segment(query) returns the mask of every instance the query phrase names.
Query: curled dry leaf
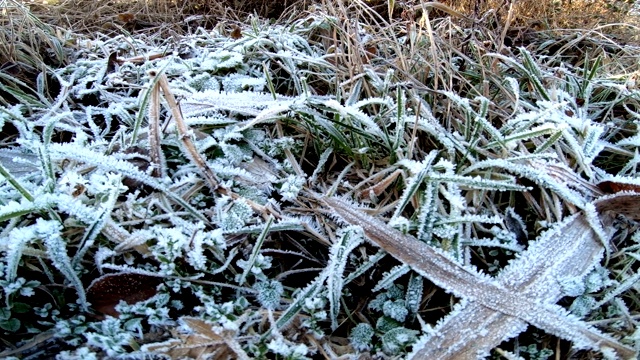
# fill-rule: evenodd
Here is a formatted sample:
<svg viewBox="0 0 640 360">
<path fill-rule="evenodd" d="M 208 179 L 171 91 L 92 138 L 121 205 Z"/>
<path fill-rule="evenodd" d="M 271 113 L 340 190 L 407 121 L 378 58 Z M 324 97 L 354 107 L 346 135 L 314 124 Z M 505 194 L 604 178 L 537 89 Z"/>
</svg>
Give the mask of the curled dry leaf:
<svg viewBox="0 0 640 360">
<path fill-rule="evenodd" d="M 597 184 L 598 188 L 604 192 L 610 194 L 626 191 L 636 192 L 640 192 L 640 185 L 631 183 L 627 183 L 619 181 L 606 180 L 601 182 Z"/>
<path fill-rule="evenodd" d="M 232 29 L 230 33 L 230 37 L 233 39 L 239 39 L 242 37 L 242 33 L 241 28 L 237 25 L 233 25 Z"/>
<path fill-rule="evenodd" d="M 249 357 L 235 338 L 235 333 L 230 330 L 224 330 L 209 323 L 201 319 L 189 317 L 184 317 L 180 320 L 191 329 L 193 333 L 183 334 L 174 334 L 175 338 L 160 343 L 148 344 L 143 347 L 144 350 L 169 355 L 172 359 L 187 358 L 199 360 L 210 359 L 231 359 L 248 360 Z"/>
<path fill-rule="evenodd" d="M 135 21 L 135 15 L 131 13 L 121 13 L 117 15 L 118 20 L 124 23 L 130 23 L 134 21 Z"/>
<path fill-rule="evenodd" d="M 598 199 L 594 202 L 596 208 L 600 214 L 603 214 L 609 212 L 622 215 L 633 220 L 640 221 L 640 192 L 623 192 L 605 196 Z"/>
</svg>

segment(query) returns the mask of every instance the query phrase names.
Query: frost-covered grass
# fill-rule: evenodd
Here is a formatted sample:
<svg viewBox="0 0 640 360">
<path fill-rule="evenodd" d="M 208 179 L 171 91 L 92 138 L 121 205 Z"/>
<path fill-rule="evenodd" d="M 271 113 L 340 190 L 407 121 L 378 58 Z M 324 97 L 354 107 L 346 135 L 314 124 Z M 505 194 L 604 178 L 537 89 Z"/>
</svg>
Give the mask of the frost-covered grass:
<svg viewBox="0 0 640 360">
<path fill-rule="evenodd" d="M 253 17 L 236 37 L 220 27 L 172 39 L 143 35 L 98 36 L 90 40 L 74 34 L 75 52 L 53 54 L 66 61 L 47 65 L 41 76 L 24 79 L 0 71 L 0 172 L 1 328 L 4 347 L 0 355 L 33 358 L 59 353 L 61 359 L 169 357 L 218 358 L 348 358 L 358 356 L 436 358 L 566 358 L 629 357 L 640 348 L 638 274 L 640 256 L 637 195 L 619 192 L 637 190 L 639 100 L 637 46 L 617 44 L 602 30 L 518 33 L 507 45 L 505 33 L 446 17 L 428 19 L 428 12 L 390 21 L 358 2 L 348 7 L 337 1 L 287 24 L 271 24 Z M 61 40 L 51 27 L 38 23 L 39 35 Z"/>
</svg>

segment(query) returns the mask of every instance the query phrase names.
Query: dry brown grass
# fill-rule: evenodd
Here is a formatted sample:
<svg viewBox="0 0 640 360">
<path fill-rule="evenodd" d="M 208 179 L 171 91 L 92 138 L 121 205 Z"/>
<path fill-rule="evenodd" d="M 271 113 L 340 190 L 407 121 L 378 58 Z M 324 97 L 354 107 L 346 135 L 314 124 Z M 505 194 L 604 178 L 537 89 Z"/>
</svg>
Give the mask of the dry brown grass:
<svg viewBox="0 0 640 360">
<path fill-rule="evenodd" d="M 539 22 L 550 28 L 589 28 L 606 23 L 617 23 L 627 21 L 626 16 L 631 6 L 621 1 L 585 0 L 548 0 L 544 1 L 536 0 L 522 0 L 518 1 L 506 0 L 445 0 L 441 3 L 446 4 L 459 11 L 469 15 L 481 15 L 489 11 L 494 11 L 502 18 L 506 17 L 509 7 L 513 5 L 513 15 L 516 23 L 526 24 Z"/>
<path fill-rule="evenodd" d="M 36 1 L 27 2 L 34 13 L 47 23 L 87 33 L 123 29 L 128 31 L 157 28 L 161 26 L 168 27 L 177 32 L 185 32 L 197 25 L 212 27 L 222 21 L 240 21 L 253 14 L 263 17 L 280 20 L 290 20 L 303 14 L 305 10 L 312 10 L 318 5 L 325 7 L 343 7 L 360 1 L 320 0 L 294 0 L 272 1 L 268 0 L 220 1 L 194 0 L 187 1 L 157 0 L 148 1 L 90 0 L 65 0 L 43 5 Z M 533 26 L 537 29 L 576 28 L 588 29 L 606 24 L 621 23 L 638 23 L 637 17 L 628 16 L 631 5 L 621 1 L 599 0 L 522 0 L 518 1 L 506 0 L 444 0 L 439 2 L 470 18 L 481 19 L 480 25 L 494 27 L 505 23 L 512 6 L 511 24 L 517 26 Z M 397 18 L 408 9 L 420 5 L 421 1 L 362 0 L 361 2 L 371 7 L 387 20 L 390 3 L 394 6 L 393 15 Z M 450 15 L 445 11 L 435 9 L 431 16 L 445 16 Z"/>
<path fill-rule="evenodd" d="M 92 34 L 98 32 L 108 33 L 114 31 L 120 33 L 124 31 L 156 31 L 160 28 L 183 34 L 200 26 L 211 28 L 222 22 L 237 21 L 244 19 L 253 14 L 263 17 L 276 19 L 294 12 L 285 10 L 293 7 L 300 10 L 309 0 L 287 0 L 274 2 L 265 0 L 235 1 L 212 1 L 200 0 L 184 1 L 158 0 L 151 1 L 87 0 L 65 0 L 56 3 L 43 5 L 32 2 L 30 6 L 32 11 L 48 23 L 67 28 L 71 28 L 79 32 Z"/>
<path fill-rule="evenodd" d="M 0 31 L 0 65 L 6 66 L 17 64 L 23 67 L 44 69 L 43 64 L 62 64 L 67 60 L 61 51 L 62 45 L 69 40 L 67 31 L 93 36 L 113 36 L 122 34 L 143 33 L 164 39 L 171 39 L 195 31 L 199 27 L 221 29 L 231 35 L 238 24 L 245 23 L 250 16 L 255 15 L 282 23 L 291 22 L 311 12 L 324 11 L 340 19 L 358 18 L 361 23 L 367 23 L 384 32 L 399 22 L 408 26 L 424 17 L 426 11 L 430 20 L 450 18 L 455 24 L 495 33 L 483 39 L 501 46 L 505 38 L 519 40 L 523 33 L 569 29 L 598 29 L 598 33 L 616 35 L 614 41 L 621 43 L 638 42 L 638 16 L 629 15 L 630 6 L 622 1 L 596 0 L 523 0 L 519 1 L 503 0 L 445 0 L 435 7 L 434 2 L 377 0 L 344 1 L 340 0 L 287 0 L 274 2 L 269 0 L 223 1 L 192 0 L 188 1 L 160 0 L 142 1 L 96 0 L 28 1 L 8 0 L 8 4 L 25 4 L 24 8 L 5 11 L 8 16 L 1 18 L 4 31 Z M 349 46 L 342 54 L 348 56 L 347 62 L 357 66 L 350 71 L 361 69 L 364 48 L 359 44 L 329 44 L 336 46 Z M 383 41 L 403 35 L 389 32 L 380 37 Z M 408 71 L 412 65 L 401 57 L 401 68 Z M 396 43 L 393 53 L 403 53 Z M 415 62 L 410 51 L 407 56 Z M 345 35 L 352 30 L 344 28 Z M 324 39 L 328 44 L 332 39 Z M 393 8 L 391 17 L 388 11 Z"/>
<path fill-rule="evenodd" d="M 505 47 L 529 45 L 555 39 L 558 44 L 542 49 L 552 55 L 566 56 L 578 66 L 586 48 L 595 57 L 593 49 L 608 48 L 602 53 L 606 60 L 624 67 L 634 63 L 619 46 L 640 40 L 637 24 L 639 16 L 629 15 L 630 6 L 621 1 L 597 0 L 520 0 L 446 0 L 439 2 L 375 0 L 288 0 L 275 2 L 266 0 L 224 1 L 191 0 L 185 2 L 170 0 L 131 1 L 113 0 L 66 0 L 45 4 L 39 1 L 8 0 L 8 4 L 23 4 L 27 6 L 5 11 L 8 16 L 0 18 L 0 69 L 27 83 L 33 83 L 33 77 L 49 66 L 57 67 L 70 61 L 69 57 L 78 45 L 75 35 L 103 38 L 126 34 L 145 34 L 150 39 L 162 39 L 168 46 L 183 35 L 195 32 L 200 27 L 217 30 L 230 36 L 254 15 L 287 24 L 314 12 L 324 12 L 340 20 L 330 33 L 318 34 L 318 39 L 335 55 L 333 60 L 340 71 L 336 84 L 348 84 L 355 74 L 360 74 L 372 57 L 386 61 L 388 65 L 403 73 L 406 79 L 438 88 L 465 87 L 464 80 L 458 74 L 445 72 L 436 59 L 448 61 L 457 56 L 468 56 L 470 51 L 504 51 Z M 367 24 L 377 35 L 363 43 L 352 26 L 355 19 L 361 24 Z M 402 45 L 395 39 L 413 33 L 415 40 L 410 46 Z M 424 46 L 416 44 L 420 41 L 428 41 L 432 45 L 429 54 Z M 463 30 L 474 28 L 472 37 L 468 39 Z M 610 60 L 611 54 L 619 54 L 619 60 Z M 447 31 L 451 36 L 433 36 Z M 430 73 L 435 74 L 434 79 L 428 79 Z"/>
</svg>

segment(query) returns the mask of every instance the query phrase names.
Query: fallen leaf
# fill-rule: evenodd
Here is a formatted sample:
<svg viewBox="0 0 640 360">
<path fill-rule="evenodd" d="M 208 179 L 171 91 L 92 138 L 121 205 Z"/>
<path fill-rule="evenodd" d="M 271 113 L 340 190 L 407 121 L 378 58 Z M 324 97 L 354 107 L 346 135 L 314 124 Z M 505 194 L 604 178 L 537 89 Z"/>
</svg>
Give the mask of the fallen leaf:
<svg viewBox="0 0 640 360">
<path fill-rule="evenodd" d="M 135 15 L 130 13 L 121 13 L 117 15 L 118 20 L 125 23 L 129 23 L 135 20 Z"/>
<path fill-rule="evenodd" d="M 211 324 L 201 319 L 190 317 L 184 317 L 180 319 L 194 332 L 189 334 L 179 333 L 175 333 L 173 339 L 158 343 L 144 345 L 143 350 L 152 352 L 165 354 L 169 356 L 173 359 L 182 358 L 189 358 L 198 360 L 211 359 L 231 359 L 248 360 L 249 357 L 235 338 L 235 332 L 231 330 L 224 330 L 219 327 L 215 327 Z"/>
<path fill-rule="evenodd" d="M 504 269 L 495 280 L 471 267 L 461 265 L 442 252 L 389 226 L 383 222 L 366 214 L 344 199 L 326 197 L 322 199 L 329 208 L 346 222 L 361 227 L 372 242 L 418 273 L 446 291 L 464 299 L 449 316 L 465 323 L 465 319 L 455 317 L 471 306 L 471 310 L 465 314 L 482 314 L 489 322 L 480 322 L 466 323 L 466 328 L 455 327 L 458 331 L 444 340 L 468 339 L 476 342 L 486 337 L 478 350 L 482 353 L 489 351 L 495 342 L 510 338 L 525 330 L 528 323 L 549 333 L 573 342 L 576 348 L 612 349 L 621 357 L 628 359 L 635 358 L 635 351 L 570 314 L 555 303 L 559 297 L 559 288 L 547 297 L 546 278 L 558 279 L 560 270 L 571 267 L 578 269 L 592 255 L 576 254 L 576 258 L 559 268 L 556 260 L 571 250 L 566 239 L 568 232 L 576 232 L 577 240 L 586 237 L 592 241 L 594 237 L 584 214 L 575 215 L 567 220 L 580 222 L 565 229 L 566 223 L 542 235 L 552 239 L 556 247 L 555 256 L 550 256 L 535 242 L 519 257 L 524 260 L 518 261 Z M 452 354 L 448 341 L 444 343 L 442 356 L 432 357 L 425 355 L 430 353 L 432 344 L 437 340 L 426 336 L 414 347 L 413 358 L 469 359 L 479 355 L 474 351 L 463 356 L 456 351 L 467 348 L 471 342 L 462 340 Z M 488 333 L 481 332 L 474 337 L 468 337 L 479 329 L 486 329 Z M 549 267 L 553 267 L 552 273 L 545 273 Z M 435 333 L 436 338 L 443 334 Z M 600 249 L 596 247 L 596 256 Z"/>
<path fill-rule="evenodd" d="M 158 277 L 134 273 L 118 273 L 116 274 L 108 274 L 95 279 L 87 289 L 87 298 L 95 310 L 107 315 L 116 317 L 120 314 L 115 310 L 115 306 L 122 300 L 128 304 L 132 304 L 149 299 L 157 293 L 156 288 L 162 282 L 162 278 Z"/>
<path fill-rule="evenodd" d="M 599 183 L 597 185 L 603 192 L 611 194 L 623 191 L 627 191 L 640 192 L 640 185 L 631 183 L 625 183 L 623 182 L 606 180 Z"/>
<path fill-rule="evenodd" d="M 640 192 L 634 193 L 620 193 L 603 196 L 594 201 L 594 205 L 599 213 L 611 212 L 615 214 L 619 214 L 633 220 L 640 221 Z"/>
<path fill-rule="evenodd" d="M 242 36 L 241 28 L 237 25 L 233 25 L 232 30 L 230 34 L 230 37 L 233 39 L 240 39 Z"/>
</svg>

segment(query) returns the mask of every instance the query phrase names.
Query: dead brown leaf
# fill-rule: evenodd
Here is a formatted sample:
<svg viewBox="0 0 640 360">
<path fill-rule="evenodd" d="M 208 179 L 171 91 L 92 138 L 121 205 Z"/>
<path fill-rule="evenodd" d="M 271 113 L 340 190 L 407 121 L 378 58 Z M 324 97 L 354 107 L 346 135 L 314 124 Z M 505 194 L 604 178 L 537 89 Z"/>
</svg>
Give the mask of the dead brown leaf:
<svg viewBox="0 0 640 360">
<path fill-rule="evenodd" d="M 472 269 L 461 265 L 441 252 L 395 229 L 355 208 L 352 204 L 337 198 L 323 198 L 324 203 L 348 223 L 361 226 L 369 239 L 403 263 L 438 286 L 462 298 L 463 302 L 455 308 L 448 321 L 453 321 L 446 330 L 449 336 L 439 333 L 422 341 L 414 347 L 413 357 L 420 359 L 436 358 L 443 359 L 475 359 L 479 354 L 484 354 L 500 342 L 516 335 L 530 324 L 557 336 L 573 342 L 575 347 L 601 350 L 608 348 L 613 349 L 623 359 L 636 359 L 635 351 L 569 314 L 555 303 L 561 295 L 559 286 L 549 286 L 564 274 L 560 272 L 579 273 L 601 256 L 601 243 L 583 214 L 575 215 L 544 235 L 498 276 L 495 280 Z"/>
</svg>

